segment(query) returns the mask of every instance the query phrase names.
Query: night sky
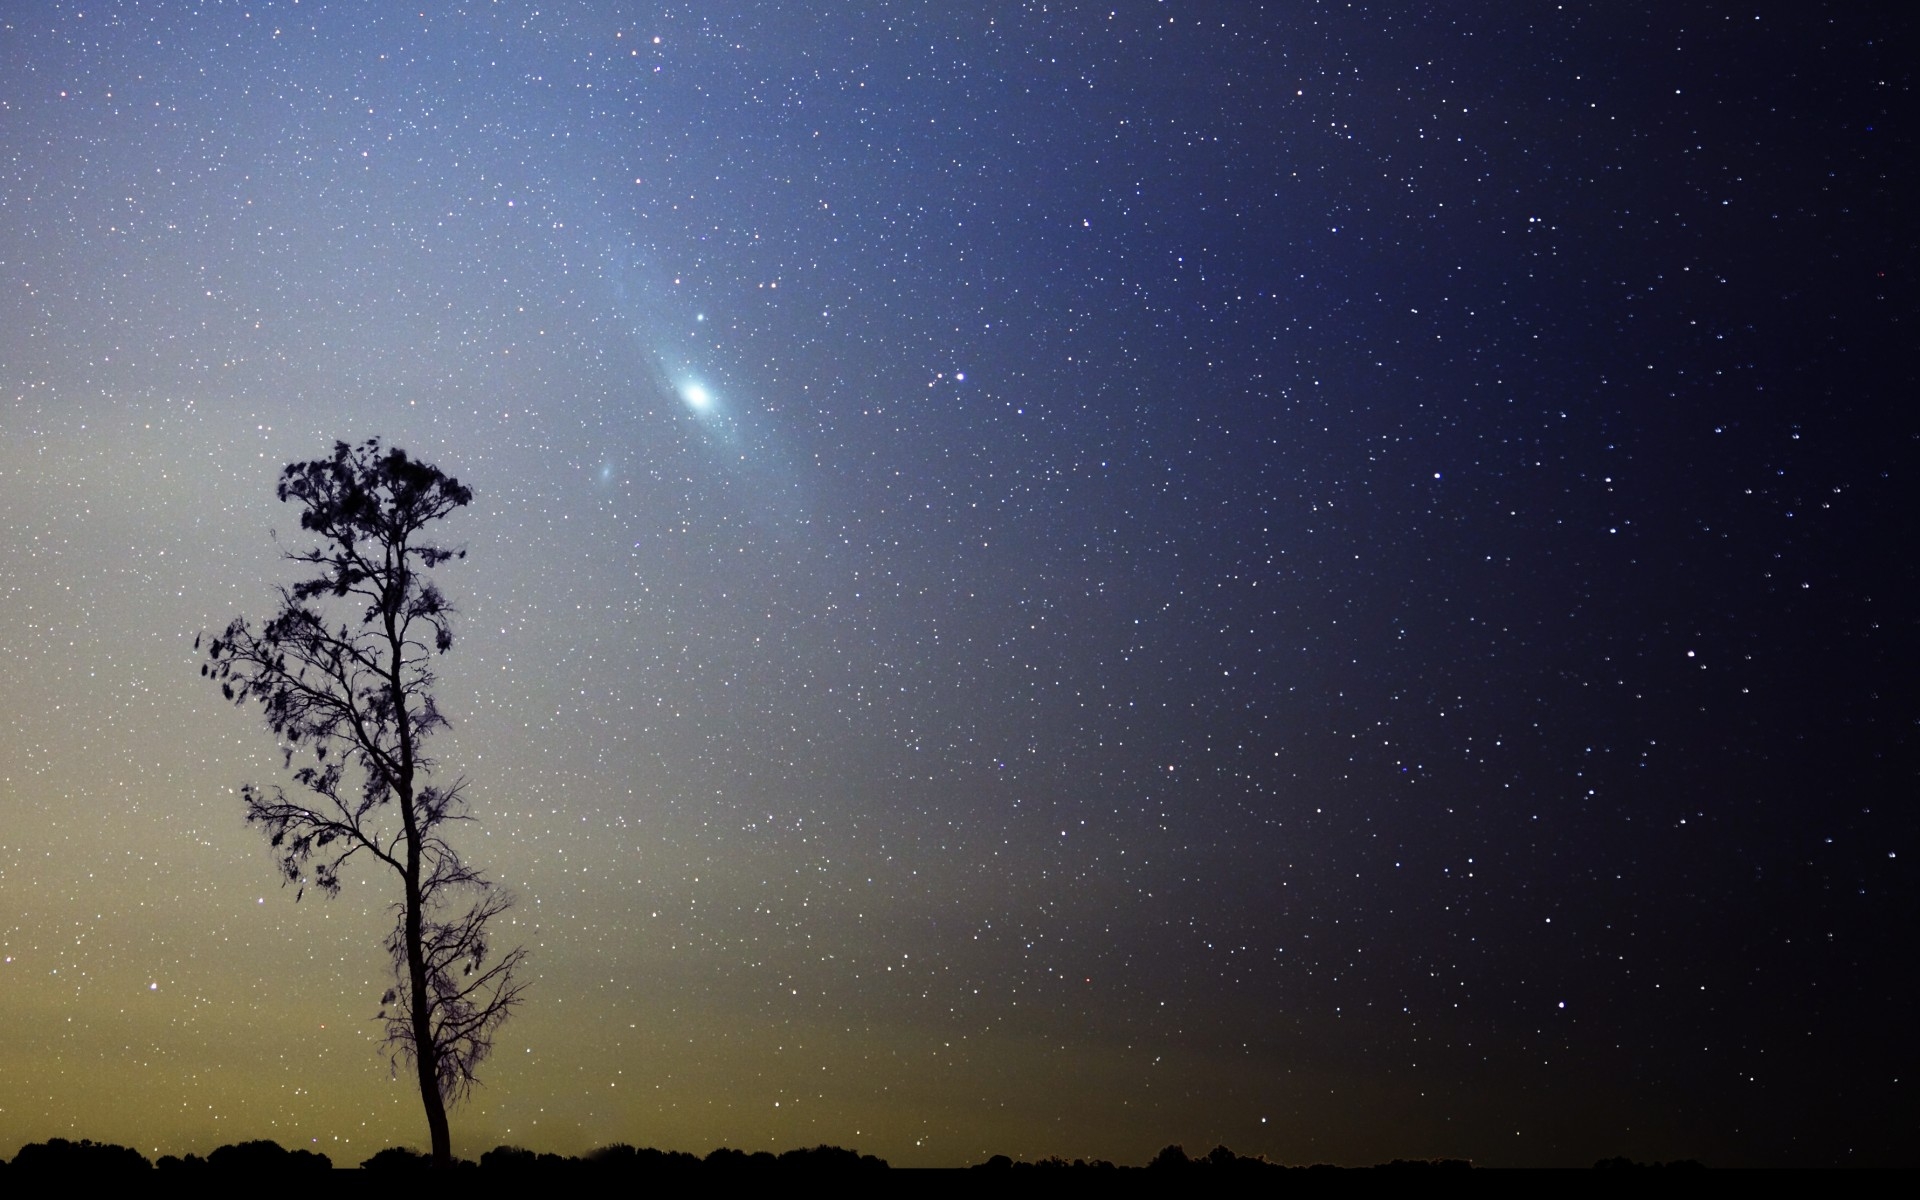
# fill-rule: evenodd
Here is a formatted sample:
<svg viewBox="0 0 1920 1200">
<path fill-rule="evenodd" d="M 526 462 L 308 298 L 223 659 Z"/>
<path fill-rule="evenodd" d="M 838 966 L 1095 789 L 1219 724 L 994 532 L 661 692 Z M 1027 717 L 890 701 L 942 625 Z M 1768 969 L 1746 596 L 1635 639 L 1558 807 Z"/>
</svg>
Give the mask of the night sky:
<svg viewBox="0 0 1920 1200">
<path fill-rule="evenodd" d="M 194 635 L 271 612 L 299 515 L 272 497 L 280 467 L 376 434 L 458 476 L 477 497 L 441 531 L 471 554 L 437 573 L 461 612 L 440 679 L 442 775 L 470 781 L 465 857 L 514 890 L 533 986 L 454 1124 L 455 1149 L 846 1145 L 910 1166 L 1053 1154 L 1142 1162 L 1170 1141 L 1304 1163 L 1453 1155 L 1495 1165 L 1583 1165 L 1612 1154 L 1736 1165 L 1912 1162 L 1915 1139 L 1916 690 L 1913 31 L 1885 5 L 1184 3 L 1066 4 L 352 4 L 5 3 L 0 25 L 0 1155 L 55 1135 L 179 1154 L 258 1136 L 355 1162 L 383 1146 L 426 1142 L 418 1096 L 378 1050 L 390 885 L 362 868 L 336 901 L 282 889 L 237 787 L 284 781 L 272 735 L 198 677 Z"/>
</svg>

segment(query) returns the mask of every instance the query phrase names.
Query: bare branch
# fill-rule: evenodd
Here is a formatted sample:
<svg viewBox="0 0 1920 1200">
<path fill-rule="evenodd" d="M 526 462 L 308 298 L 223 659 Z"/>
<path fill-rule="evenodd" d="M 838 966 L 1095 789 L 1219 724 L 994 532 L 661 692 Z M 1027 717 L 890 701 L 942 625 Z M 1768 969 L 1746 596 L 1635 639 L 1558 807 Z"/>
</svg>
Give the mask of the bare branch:
<svg viewBox="0 0 1920 1200">
<path fill-rule="evenodd" d="M 476 1070 L 491 1052 L 494 1033 L 520 1001 L 526 985 L 516 975 L 528 957 L 525 949 L 517 947 L 490 962 L 487 929 L 490 923 L 513 906 L 511 894 L 468 874 L 462 884 L 473 896 L 469 907 L 446 922 L 431 922 L 423 931 L 423 940 L 428 947 L 426 982 L 432 1016 L 430 1034 L 437 1084 L 444 1099 L 451 1103 L 463 1098 L 477 1081 Z M 405 951 L 406 926 L 403 916 L 387 943 L 395 973 L 395 984 L 383 998 L 386 1039 L 397 1063 L 419 1064 L 418 1047 L 413 1023 L 409 1019 L 412 983 Z"/>
</svg>

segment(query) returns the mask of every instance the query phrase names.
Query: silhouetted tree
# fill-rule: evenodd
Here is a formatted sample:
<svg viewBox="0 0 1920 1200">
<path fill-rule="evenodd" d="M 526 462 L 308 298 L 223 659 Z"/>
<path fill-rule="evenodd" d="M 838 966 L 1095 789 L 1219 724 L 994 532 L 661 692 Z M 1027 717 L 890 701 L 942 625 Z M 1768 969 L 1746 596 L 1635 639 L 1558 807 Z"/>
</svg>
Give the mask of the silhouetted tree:
<svg viewBox="0 0 1920 1200">
<path fill-rule="evenodd" d="M 482 1154 L 478 1164 L 483 1168 L 524 1170 L 534 1168 L 537 1164 L 540 1156 L 534 1152 L 520 1147 L 501 1145 Z"/>
<path fill-rule="evenodd" d="M 360 1168 L 370 1170 L 401 1170 L 430 1169 L 438 1165 L 434 1157 L 408 1147 L 389 1147 L 379 1151 L 360 1163 Z"/>
<path fill-rule="evenodd" d="M 671 1168 L 676 1169 L 700 1166 L 702 1160 L 691 1154 L 679 1151 L 662 1151 L 653 1147 L 636 1148 L 627 1143 L 615 1143 L 589 1152 L 582 1160 L 583 1165 L 602 1171 L 613 1171 L 625 1173 L 648 1172 Z"/>
<path fill-rule="evenodd" d="M 262 1139 L 220 1146 L 208 1154 L 205 1165 L 216 1168 L 279 1173 L 307 1170 L 330 1170 L 333 1164 L 327 1155 L 302 1148 L 290 1150 L 271 1140 Z"/>
<path fill-rule="evenodd" d="M 166 1155 L 156 1160 L 155 1165 L 157 1169 L 203 1168 L 208 1165 L 206 1160 L 196 1154 L 188 1153 L 184 1158 L 172 1155 Z"/>
<path fill-rule="evenodd" d="M 24 1172 L 70 1175 L 106 1171 L 151 1169 L 152 1164 L 134 1149 L 120 1145 L 99 1143 L 86 1139 L 75 1142 L 56 1137 L 44 1143 L 33 1143 L 22 1146 L 11 1162 L 11 1166 Z"/>
<path fill-rule="evenodd" d="M 775 1161 L 783 1167 L 838 1169 L 886 1169 L 889 1164 L 873 1155 L 862 1155 L 850 1149 L 822 1144 L 812 1148 L 798 1148 L 782 1152 Z"/>
<path fill-rule="evenodd" d="M 284 881 L 338 895 L 341 869 L 358 854 L 392 869 L 402 886 L 395 928 L 387 941 L 395 982 L 382 999 L 386 1041 L 396 1064 L 412 1062 L 425 1109 L 435 1166 L 452 1163 L 446 1106 L 464 1095 L 524 987 L 515 977 L 525 949 L 490 955 L 489 925 L 512 905 L 511 897 L 463 863 L 445 836 L 447 823 L 466 818 L 461 782 L 431 786 L 424 739 L 446 723 L 434 701 L 432 661 L 452 647 L 451 606 L 426 573 L 465 552 L 425 541 L 427 527 L 472 502 L 471 490 L 452 477 L 374 439 L 357 446 L 337 442 L 332 457 L 290 464 L 281 473 L 276 495 L 301 507 L 300 524 L 319 544 L 285 554 L 305 575 L 280 591 L 279 611 L 261 626 L 238 618 L 208 645 L 209 660 L 202 668 L 237 705 L 258 702 L 291 767 L 295 754 L 311 751 L 314 761 L 293 772 L 303 794 L 291 799 L 282 788 L 244 787 L 247 820 L 263 827 L 278 855 Z"/>
</svg>

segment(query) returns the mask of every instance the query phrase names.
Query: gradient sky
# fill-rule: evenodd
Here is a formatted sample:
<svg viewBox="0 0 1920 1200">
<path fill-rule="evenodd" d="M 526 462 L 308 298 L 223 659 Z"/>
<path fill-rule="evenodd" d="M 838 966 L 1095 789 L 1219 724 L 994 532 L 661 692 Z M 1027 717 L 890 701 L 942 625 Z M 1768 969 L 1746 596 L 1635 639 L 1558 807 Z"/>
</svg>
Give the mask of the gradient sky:
<svg viewBox="0 0 1920 1200">
<path fill-rule="evenodd" d="M 281 779 L 271 734 L 198 678 L 194 635 L 271 609 L 298 516 L 271 496 L 280 466 L 375 434 L 461 477 L 477 500 L 443 529 L 471 555 L 438 573 L 462 613 L 442 674 L 442 770 L 471 782 L 465 856 L 514 889 L 535 984 L 454 1124 L 455 1149 L 848 1145 L 908 1166 L 1055 1153 L 1140 1163 L 1169 1141 L 1303 1162 L 1446 1155 L 1492 1164 L 1586 1164 L 1606 1154 L 1741 1164 L 1912 1162 L 1915 767 L 1913 30 L 1882 5 L 1567 4 L 350 4 L 0 4 L 0 1155 L 50 1135 L 119 1141 L 159 1155 L 263 1136 L 351 1161 L 426 1137 L 417 1097 L 378 1052 L 388 882 L 362 869 L 335 902 L 282 890 L 236 787 Z"/>
</svg>

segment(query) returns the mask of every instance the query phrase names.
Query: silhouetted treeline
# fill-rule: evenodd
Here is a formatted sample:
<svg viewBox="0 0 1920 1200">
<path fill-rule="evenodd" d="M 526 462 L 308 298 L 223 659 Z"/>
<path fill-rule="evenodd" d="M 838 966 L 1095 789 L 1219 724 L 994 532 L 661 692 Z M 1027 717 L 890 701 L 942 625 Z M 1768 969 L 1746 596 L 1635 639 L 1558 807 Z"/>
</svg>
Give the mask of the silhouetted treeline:
<svg viewBox="0 0 1920 1200">
<path fill-rule="evenodd" d="M 333 1164 L 327 1155 L 302 1149 L 288 1150 L 271 1141 L 261 1140 L 221 1146 L 204 1158 L 191 1153 L 182 1158 L 168 1155 L 153 1163 L 132 1148 L 83 1139 L 77 1142 L 55 1137 L 44 1143 L 25 1144 L 7 1166 L 38 1172 L 60 1172 L 191 1167 L 235 1168 L 256 1171 L 330 1170 Z"/>
<path fill-rule="evenodd" d="M 1341 1170 L 1329 1163 L 1295 1167 L 1269 1161 L 1263 1156 L 1241 1156 L 1222 1144 L 1200 1157 L 1189 1156 L 1182 1146 L 1175 1144 L 1164 1148 L 1149 1161 L 1145 1169 L 1155 1171 L 1227 1171 L 1244 1172 L 1268 1170 Z M 1016 1161 L 1004 1155 L 995 1155 L 985 1163 L 977 1164 L 975 1169 L 1044 1169 L 1127 1170 L 1108 1161 L 1076 1159 L 1069 1161 L 1054 1156 L 1030 1162 Z M 1473 1165 L 1468 1159 L 1396 1160 L 1379 1165 L 1373 1169 L 1438 1167 L 1469 1168 Z"/>
<path fill-rule="evenodd" d="M 73 1142 L 63 1138 L 53 1138 L 44 1143 L 23 1145 L 10 1164 L 14 1168 L 39 1172 L 90 1172 L 106 1170 L 150 1169 L 152 1164 L 136 1150 L 123 1146 L 93 1142 L 89 1139 Z"/>
<path fill-rule="evenodd" d="M 709 1168 L 795 1167 L 837 1170 L 886 1169 L 890 1164 L 875 1156 L 827 1144 L 778 1153 L 719 1148 L 702 1158 L 689 1153 L 636 1147 L 622 1143 L 603 1147 L 576 1158 L 503 1145 L 483 1153 L 478 1162 L 455 1160 L 456 1167 L 531 1172 L 557 1171 L 635 1175 Z M 0 1167 L 43 1173 L 91 1173 L 109 1170 L 164 1168 L 244 1169 L 256 1173 L 301 1173 L 334 1167 L 328 1155 L 304 1149 L 289 1150 L 268 1139 L 221 1146 L 207 1155 L 165 1156 L 152 1164 L 135 1149 L 117 1145 L 54 1138 L 22 1147 L 9 1164 L 0 1159 Z M 1340 1170 L 1330 1163 L 1291 1167 L 1257 1156 L 1241 1156 L 1222 1144 L 1201 1157 L 1189 1156 L 1181 1145 L 1168 1145 L 1143 1168 L 1152 1171 Z M 995 1155 L 973 1169 L 1138 1170 L 1108 1161 L 1049 1157 L 1033 1161 L 1016 1161 L 1005 1155 Z M 432 1155 L 403 1146 L 380 1150 L 359 1164 L 364 1170 L 432 1169 Z M 1691 1158 L 1647 1165 L 1622 1156 L 1597 1160 L 1595 1168 L 1701 1169 L 1705 1165 Z M 1371 1169 L 1426 1168 L 1472 1168 L 1469 1159 L 1394 1159 Z"/>
<path fill-rule="evenodd" d="M 767 1167 L 845 1169 L 886 1169 L 890 1164 L 875 1156 L 835 1146 L 792 1149 L 777 1155 L 764 1151 L 750 1153 L 722 1147 L 702 1158 L 688 1153 L 614 1144 L 575 1158 L 502 1145 L 484 1153 L 478 1163 L 457 1159 L 455 1166 L 513 1170 L 560 1170 L 638 1174 L 689 1168 Z M 93 1172 L 116 1169 L 235 1168 L 256 1172 L 294 1173 L 334 1167 L 328 1155 L 303 1149 L 288 1150 L 267 1139 L 222 1146 L 207 1155 L 164 1156 L 154 1164 L 134 1149 L 117 1145 L 56 1138 L 23 1146 L 10 1163 L 0 1158 L 0 1168 L 48 1172 Z M 411 1148 L 391 1147 L 378 1151 L 358 1165 L 365 1170 L 432 1169 L 432 1155 Z"/>
<path fill-rule="evenodd" d="M 204 1159 L 191 1153 L 182 1158 L 169 1155 L 158 1160 L 156 1166 L 162 1169 L 204 1167 L 223 1169 L 242 1169 L 257 1172 L 284 1171 L 329 1170 L 333 1165 L 328 1155 L 304 1149 L 289 1150 L 270 1140 L 254 1140 L 218 1147 Z"/>
<path fill-rule="evenodd" d="M 689 1153 L 613 1144 L 577 1158 L 535 1153 L 517 1147 L 501 1146 L 483 1154 L 478 1165 L 488 1169 L 538 1170 L 547 1169 L 579 1169 L 635 1173 L 700 1168 L 765 1167 L 848 1169 L 886 1169 L 889 1165 L 884 1159 L 835 1146 L 794 1149 L 776 1155 L 765 1150 L 751 1153 L 724 1147 L 710 1152 L 704 1159 Z"/>
<path fill-rule="evenodd" d="M 1240 1171 L 1285 1170 L 1327 1171 L 1348 1169 L 1333 1164 L 1319 1163 L 1296 1167 L 1269 1161 L 1263 1156 L 1241 1156 L 1222 1144 L 1201 1157 L 1189 1156 L 1182 1146 L 1175 1144 L 1164 1148 L 1149 1161 L 1145 1169 L 1156 1171 Z M 1108 1161 L 1075 1159 L 1070 1162 L 1058 1157 L 1050 1157 L 1030 1162 L 1016 1161 L 1005 1155 L 995 1155 L 986 1162 L 975 1165 L 975 1169 L 1038 1169 L 1127 1170 Z M 1364 1169 L 1380 1170 L 1445 1168 L 1468 1169 L 1474 1166 L 1471 1160 L 1455 1158 L 1396 1159 Z M 1623 1156 L 1596 1161 L 1595 1168 L 1643 1167 L 1703 1169 L 1705 1164 L 1691 1159 L 1649 1164 L 1638 1163 Z"/>
</svg>

